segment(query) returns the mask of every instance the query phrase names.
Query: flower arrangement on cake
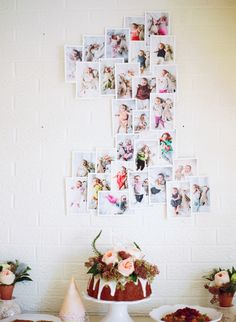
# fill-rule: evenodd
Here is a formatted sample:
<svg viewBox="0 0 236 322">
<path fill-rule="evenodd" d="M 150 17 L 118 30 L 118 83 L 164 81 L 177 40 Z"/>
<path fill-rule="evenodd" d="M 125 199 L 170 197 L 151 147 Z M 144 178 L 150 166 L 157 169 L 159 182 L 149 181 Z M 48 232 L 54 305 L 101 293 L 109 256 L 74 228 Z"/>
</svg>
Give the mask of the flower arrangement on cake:
<svg viewBox="0 0 236 322">
<path fill-rule="evenodd" d="M 92 246 L 95 256 L 89 258 L 87 262 L 85 262 L 85 266 L 89 269 L 87 273 L 92 275 L 92 276 L 89 282 L 87 291 L 89 296 L 102 300 L 115 301 L 131 301 L 140 300 L 149 297 L 151 294 L 151 284 L 154 278 L 159 272 L 157 266 L 151 264 L 145 260 L 143 255 L 139 246 L 134 242 L 131 247 L 123 248 L 122 249 L 114 248 L 102 253 L 96 248 L 96 242 L 102 232 L 101 230 L 94 240 Z"/>
<path fill-rule="evenodd" d="M 204 286 L 213 296 L 210 302 L 213 304 L 217 302 L 219 302 L 220 306 L 227 307 L 232 305 L 232 301 L 234 294 L 236 290 L 236 271 L 234 267 L 231 268 L 233 269 L 213 269 L 208 275 L 203 277 L 204 278 L 208 280 L 209 282 L 204 285 Z"/>
<path fill-rule="evenodd" d="M 29 272 L 31 269 L 30 267 L 23 263 L 21 263 L 17 260 L 14 261 L 16 262 L 10 261 L 9 261 L 5 263 L 1 263 L 0 266 L 0 299 L 7 300 L 13 299 L 12 298 L 12 296 L 15 284 L 20 282 L 27 281 L 33 281 L 30 277 Z"/>
</svg>

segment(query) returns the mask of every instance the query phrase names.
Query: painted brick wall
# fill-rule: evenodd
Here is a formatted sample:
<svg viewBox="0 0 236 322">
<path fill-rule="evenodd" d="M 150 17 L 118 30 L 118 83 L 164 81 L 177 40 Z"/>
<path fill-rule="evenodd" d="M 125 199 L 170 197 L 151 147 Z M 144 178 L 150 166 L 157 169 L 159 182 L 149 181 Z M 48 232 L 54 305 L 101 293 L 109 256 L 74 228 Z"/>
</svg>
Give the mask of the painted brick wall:
<svg viewBox="0 0 236 322">
<path fill-rule="evenodd" d="M 1 113 L 0 122 L 0 256 L 1 260 L 19 259 L 32 265 L 34 282 L 24 285 L 17 285 L 15 294 L 25 310 L 57 312 L 60 307 L 70 276 L 75 274 L 81 290 L 85 289 L 87 280 L 83 263 L 90 252 L 90 242 L 100 228 L 104 229 L 99 247 L 108 247 L 117 237 L 134 239 L 141 244 L 148 257 L 160 266 L 161 274 L 154 285 L 154 294 L 151 301 L 143 305 L 133 307 L 132 311 L 138 313 L 148 312 L 153 306 L 168 303 L 206 304 L 209 298 L 202 286 L 201 274 L 216 265 L 229 266 L 236 263 L 235 210 L 235 184 L 236 180 L 235 163 L 236 151 L 235 147 L 236 97 L 235 85 L 236 65 L 235 57 L 236 45 L 236 2 L 232 0 L 134 0 L 92 0 L 88 1 L 72 0 L 0 0 L 0 109 Z M 110 99 L 106 98 L 79 101 L 74 98 L 75 86 L 64 83 L 63 44 L 81 43 L 83 34 L 96 34 L 104 32 L 104 27 L 121 26 L 124 15 L 141 15 L 146 10 L 168 10 L 171 15 L 171 29 L 176 38 L 179 87 L 177 113 L 178 151 L 180 157 L 196 155 L 199 159 L 199 174 L 210 176 L 212 187 L 212 214 L 185 219 L 167 221 L 163 207 L 137 212 L 136 218 L 103 218 L 92 215 L 66 217 L 64 206 L 64 177 L 70 175 L 71 150 L 111 146 L 113 142 L 111 135 Z M 85 303 L 89 312 L 102 311 L 106 309 L 95 304 Z"/>
</svg>

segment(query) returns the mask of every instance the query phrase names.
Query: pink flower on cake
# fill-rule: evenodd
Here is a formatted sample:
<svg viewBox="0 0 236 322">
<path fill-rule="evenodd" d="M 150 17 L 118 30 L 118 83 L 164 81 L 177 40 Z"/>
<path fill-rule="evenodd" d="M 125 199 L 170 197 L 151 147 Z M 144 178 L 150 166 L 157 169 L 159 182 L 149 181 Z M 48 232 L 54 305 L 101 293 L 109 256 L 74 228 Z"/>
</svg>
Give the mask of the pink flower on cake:
<svg viewBox="0 0 236 322">
<path fill-rule="evenodd" d="M 0 284 L 9 285 L 13 284 L 13 283 L 15 279 L 15 274 L 8 269 L 3 269 L 0 273 Z"/>
<path fill-rule="evenodd" d="M 214 281 L 216 286 L 220 287 L 230 282 L 230 278 L 229 275 L 227 271 L 221 271 L 216 274 L 215 273 Z"/>
<path fill-rule="evenodd" d="M 109 250 L 103 255 L 102 260 L 103 262 L 108 265 L 110 264 L 114 264 L 118 262 L 118 260 L 117 253 L 113 250 Z"/>
<path fill-rule="evenodd" d="M 120 273 L 124 276 L 126 277 L 131 275 L 134 271 L 134 265 L 133 260 L 132 258 L 128 258 L 122 261 L 118 264 L 118 269 L 119 273 Z"/>
</svg>

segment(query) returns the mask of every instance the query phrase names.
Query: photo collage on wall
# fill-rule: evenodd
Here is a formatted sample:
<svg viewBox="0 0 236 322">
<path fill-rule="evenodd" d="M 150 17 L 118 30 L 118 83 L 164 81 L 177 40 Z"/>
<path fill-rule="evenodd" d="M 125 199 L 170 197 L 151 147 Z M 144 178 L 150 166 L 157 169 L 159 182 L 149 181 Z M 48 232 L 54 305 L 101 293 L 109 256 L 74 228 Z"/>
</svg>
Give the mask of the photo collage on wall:
<svg viewBox="0 0 236 322">
<path fill-rule="evenodd" d="M 68 214 L 83 214 L 94 213 L 101 216 L 110 215 L 116 216 L 135 215 L 135 210 L 165 204 L 168 217 L 188 217 L 193 214 L 210 212 L 210 194 L 209 177 L 199 176 L 198 169 L 198 161 L 195 157 L 187 158 L 178 156 L 176 144 L 176 114 L 179 108 L 177 98 L 178 88 L 177 67 L 175 63 L 175 38 L 170 31 L 170 21 L 169 12 L 147 12 L 142 16 L 125 16 L 123 26 L 115 28 L 111 27 L 106 27 L 104 35 L 83 35 L 83 45 L 65 45 L 64 49 L 65 65 L 65 82 L 75 84 L 75 95 L 77 99 L 90 99 L 107 96 L 111 98 L 112 132 L 115 144 L 113 147 L 99 148 L 93 151 L 84 151 L 80 150 L 72 152 L 72 177 L 66 178 L 66 210 Z"/>
</svg>

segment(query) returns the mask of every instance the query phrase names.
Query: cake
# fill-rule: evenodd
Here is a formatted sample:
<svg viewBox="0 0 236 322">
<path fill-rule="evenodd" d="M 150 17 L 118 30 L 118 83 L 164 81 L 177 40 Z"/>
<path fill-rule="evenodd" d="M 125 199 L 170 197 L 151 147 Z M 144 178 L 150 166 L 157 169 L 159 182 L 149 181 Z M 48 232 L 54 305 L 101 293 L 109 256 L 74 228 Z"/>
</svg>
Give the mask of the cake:
<svg viewBox="0 0 236 322">
<path fill-rule="evenodd" d="M 92 275 L 88 282 L 87 293 L 88 295 L 96 299 L 110 301 L 133 301 L 145 299 L 152 294 L 151 284 L 154 278 L 159 272 L 157 266 L 153 265 L 146 261 L 139 246 L 135 243 L 127 247 L 121 248 L 115 247 L 106 251 L 105 253 L 101 253 L 96 247 L 96 242 L 101 234 L 101 230 L 94 240 L 92 245 L 95 256 L 89 258 L 87 262 L 85 262 L 85 266 L 89 269 L 87 273 Z"/>
</svg>

